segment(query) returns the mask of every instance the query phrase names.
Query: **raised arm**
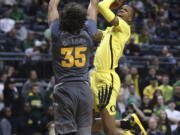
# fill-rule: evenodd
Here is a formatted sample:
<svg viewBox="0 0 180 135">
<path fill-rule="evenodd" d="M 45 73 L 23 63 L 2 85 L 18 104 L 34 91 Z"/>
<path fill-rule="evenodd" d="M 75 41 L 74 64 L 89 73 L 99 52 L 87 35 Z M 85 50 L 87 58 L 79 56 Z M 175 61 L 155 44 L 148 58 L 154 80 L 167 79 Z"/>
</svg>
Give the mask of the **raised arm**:
<svg viewBox="0 0 180 135">
<path fill-rule="evenodd" d="M 119 24 L 118 18 L 116 16 L 111 10 L 110 7 L 113 2 L 115 2 L 115 0 L 104 0 L 100 2 L 99 1 L 98 8 L 99 12 L 103 15 L 106 20 L 113 25 L 115 25 L 115 26 Z"/>
<path fill-rule="evenodd" d="M 98 10 L 98 6 L 99 0 L 90 0 L 90 1 L 87 13 L 88 14 L 87 18 L 90 20 L 93 20 L 95 24 L 94 25 L 90 24 L 87 25 L 87 26 L 89 30 L 88 30 L 91 34 L 92 38 L 95 40 L 101 40 L 101 39 L 103 35 L 102 31 L 97 29 L 97 20 Z M 94 27 L 91 26 L 96 26 L 96 28 Z M 90 23 L 89 21 L 88 23 Z M 91 23 L 93 23 L 92 21 Z"/>
<path fill-rule="evenodd" d="M 149 119 L 149 117 L 145 116 L 143 112 L 133 103 L 132 106 L 135 111 L 141 118 L 142 119 L 145 121 L 148 121 Z"/>
<path fill-rule="evenodd" d="M 98 10 L 98 6 L 99 0 L 90 0 L 90 1 L 87 13 L 88 17 L 88 19 L 91 19 L 95 21 L 96 24 L 97 22 L 97 18 Z"/>
<path fill-rule="evenodd" d="M 48 10 L 48 21 L 49 27 L 53 21 L 57 19 L 59 19 L 58 6 L 60 2 L 60 0 L 50 0 Z"/>
</svg>

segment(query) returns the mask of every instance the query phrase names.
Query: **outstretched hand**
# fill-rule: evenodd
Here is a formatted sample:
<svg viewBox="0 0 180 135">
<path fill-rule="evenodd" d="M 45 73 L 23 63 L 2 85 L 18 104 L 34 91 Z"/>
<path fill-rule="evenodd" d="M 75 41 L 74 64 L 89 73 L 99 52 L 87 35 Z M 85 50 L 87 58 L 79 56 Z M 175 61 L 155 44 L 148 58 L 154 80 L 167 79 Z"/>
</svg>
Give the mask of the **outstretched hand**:
<svg viewBox="0 0 180 135">
<path fill-rule="evenodd" d="M 111 86 L 106 85 L 106 87 L 101 87 L 98 92 L 98 96 L 99 102 L 98 108 L 101 112 L 109 103 L 112 92 L 113 87 Z"/>
<path fill-rule="evenodd" d="M 58 6 L 61 0 L 51 0 L 49 1 L 54 2 L 55 5 Z"/>
<path fill-rule="evenodd" d="M 59 14 L 58 9 L 57 9 L 60 2 L 60 0 L 50 0 L 48 8 L 48 21 L 49 27 L 53 21 L 57 19 L 59 19 Z"/>
<path fill-rule="evenodd" d="M 121 5 L 122 7 L 122 4 L 127 0 L 115 0 L 114 4 L 113 2 L 112 5 L 111 4 L 110 9 L 116 9 L 120 7 Z"/>
<path fill-rule="evenodd" d="M 99 2 L 99 0 L 90 0 L 91 4 L 92 4 L 97 6 Z"/>
</svg>

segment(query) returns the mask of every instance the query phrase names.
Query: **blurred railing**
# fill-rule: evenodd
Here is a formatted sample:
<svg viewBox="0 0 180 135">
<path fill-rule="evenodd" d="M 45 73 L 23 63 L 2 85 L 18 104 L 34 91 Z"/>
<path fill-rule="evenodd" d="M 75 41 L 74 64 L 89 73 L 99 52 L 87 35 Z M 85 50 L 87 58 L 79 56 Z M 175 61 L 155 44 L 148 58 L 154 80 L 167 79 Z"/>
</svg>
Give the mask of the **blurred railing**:
<svg viewBox="0 0 180 135">
<path fill-rule="evenodd" d="M 37 71 L 39 76 L 39 78 L 46 80 L 50 78 L 53 74 L 52 67 L 52 62 L 51 64 L 52 59 L 51 55 L 47 54 L 41 54 L 37 56 L 40 56 L 38 60 L 32 60 L 25 55 L 25 53 L 16 53 L 4 52 L 0 52 L 0 70 L 5 68 L 4 67 L 7 65 L 15 65 L 16 69 L 18 72 L 17 78 L 22 78 L 24 81 L 29 75 L 29 71 L 33 69 Z M 154 56 L 150 56 L 150 55 L 148 56 L 123 56 L 120 62 L 121 65 L 125 64 L 134 65 L 141 69 L 147 66 L 147 65 L 151 65 L 151 61 Z M 168 67 L 173 65 L 177 65 L 178 62 L 180 62 L 180 57 L 158 57 L 159 59 L 159 64 L 163 67 Z"/>
<path fill-rule="evenodd" d="M 22 61 L 28 58 L 25 54 L 26 53 L 19 52 L 21 53 L 17 52 L 19 53 L 15 52 L 17 53 L 13 52 L 0 52 L 0 61 Z M 40 54 L 36 56 L 40 56 L 42 62 L 43 61 L 50 61 L 51 59 L 51 55 L 47 54 Z"/>
<path fill-rule="evenodd" d="M 24 60 L 29 58 L 24 54 L 26 53 L 19 52 L 21 53 L 9 52 L 0 52 L 0 61 L 22 61 Z M 152 58 L 155 56 L 125 56 L 122 58 L 124 58 L 128 61 L 136 61 L 144 63 L 145 62 L 152 60 Z M 168 57 L 156 56 L 159 58 L 160 64 L 173 64 L 168 62 L 170 61 L 168 60 L 173 59 L 177 61 L 180 61 L 180 57 Z M 40 56 L 40 61 L 51 61 L 52 59 L 51 55 L 49 54 L 40 54 L 36 56 Z"/>
</svg>

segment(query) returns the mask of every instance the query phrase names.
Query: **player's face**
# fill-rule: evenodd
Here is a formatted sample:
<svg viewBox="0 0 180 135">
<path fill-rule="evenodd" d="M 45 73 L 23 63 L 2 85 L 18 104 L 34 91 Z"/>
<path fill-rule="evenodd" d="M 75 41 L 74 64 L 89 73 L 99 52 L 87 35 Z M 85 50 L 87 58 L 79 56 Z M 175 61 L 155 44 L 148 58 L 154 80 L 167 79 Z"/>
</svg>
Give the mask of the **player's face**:
<svg viewBox="0 0 180 135">
<path fill-rule="evenodd" d="M 119 16 L 126 21 L 128 21 L 128 22 L 132 21 L 132 12 L 133 12 L 131 7 L 130 7 L 127 5 L 123 5 L 121 9 L 119 9 L 117 15 Z"/>
</svg>

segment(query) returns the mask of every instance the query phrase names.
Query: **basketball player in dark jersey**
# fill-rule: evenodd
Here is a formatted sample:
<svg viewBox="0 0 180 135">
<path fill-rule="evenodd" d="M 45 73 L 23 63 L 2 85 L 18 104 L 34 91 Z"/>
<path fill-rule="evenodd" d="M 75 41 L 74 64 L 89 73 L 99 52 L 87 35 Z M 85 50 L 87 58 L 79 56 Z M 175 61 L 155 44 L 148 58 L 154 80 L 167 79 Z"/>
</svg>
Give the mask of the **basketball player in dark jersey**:
<svg viewBox="0 0 180 135">
<path fill-rule="evenodd" d="M 68 3 L 60 13 L 60 15 L 57 9 L 61 0 L 50 0 L 49 6 L 48 17 L 48 21 L 51 31 L 52 39 L 52 43 L 53 67 L 55 78 L 56 83 L 53 96 L 54 96 L 55 122 L 55 129 L 56 135 L 91 135 L 91 129 L 92 107 L 92 96 L 89 84 L 89 77 L 88 73 L 89 61 L 92 45 L 92 41 L 91 37 L 95 34 L 97 30 L 96 27 L 97 7 L 95 8 L 94 0 L 92 0 L 87 11 L 84 7 L 77 3 Z M 88 12 L 88 18 L 86 17 Z"/>
</svg>

